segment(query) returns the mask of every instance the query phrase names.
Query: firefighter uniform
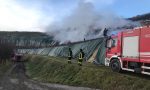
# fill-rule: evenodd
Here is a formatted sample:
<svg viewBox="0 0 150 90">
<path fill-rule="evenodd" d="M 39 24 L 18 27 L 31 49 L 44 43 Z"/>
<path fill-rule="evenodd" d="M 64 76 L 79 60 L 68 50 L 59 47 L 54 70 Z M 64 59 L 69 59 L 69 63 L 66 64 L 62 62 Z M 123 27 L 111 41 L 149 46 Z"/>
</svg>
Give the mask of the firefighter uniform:
<svg viewBox="0 0 150 90">
<path fill-rule="evenodd" d="M 78 65 L 81 66 L 82 66 L 82 64 L 84 56 L 84 53 L 81 48 L 80 50 L 78 62 Z"/>
<path fill-rule="evenodd" d="M 103 36 L 105 37 L 109 36 L 107 35 L 108 33 L 108 29 L 105 28 L 103 32 Z"/>
<path fill-rule="evenodd" d="M 71 48 L 69 48 L 68 57 L 68 62 L 70 65 L 72 57 L 72 52 Z"/>
</svg>

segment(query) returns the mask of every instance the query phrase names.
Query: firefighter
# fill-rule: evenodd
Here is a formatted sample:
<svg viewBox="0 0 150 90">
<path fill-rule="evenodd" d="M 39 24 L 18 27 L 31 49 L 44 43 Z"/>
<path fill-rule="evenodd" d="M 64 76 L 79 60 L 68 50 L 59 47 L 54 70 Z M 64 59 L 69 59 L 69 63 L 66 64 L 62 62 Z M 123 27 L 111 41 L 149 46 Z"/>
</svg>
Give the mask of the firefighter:
<svg viewBox="0 0 150 90">
<path fill-rule="evenodd" d="M 68 63 L 71 64 L 72 55 L 72 51 L 70 47 L 68 53 Z"/>
<path fill-rule="evenodd" d="M 105 28 L 103 34 L 104 38 L 105 37 L 109 36 L 107 35 L 108 33 L 108 30 L 109 29 Z"/>
<path fill-rule="evenodd" d="M 82 66 L 82 62 L 84 57 L 84 53 L 82 49 L 80 49 L 79 57 L 78 61 L 78 65 L 81 66 Z"/>
</svg>

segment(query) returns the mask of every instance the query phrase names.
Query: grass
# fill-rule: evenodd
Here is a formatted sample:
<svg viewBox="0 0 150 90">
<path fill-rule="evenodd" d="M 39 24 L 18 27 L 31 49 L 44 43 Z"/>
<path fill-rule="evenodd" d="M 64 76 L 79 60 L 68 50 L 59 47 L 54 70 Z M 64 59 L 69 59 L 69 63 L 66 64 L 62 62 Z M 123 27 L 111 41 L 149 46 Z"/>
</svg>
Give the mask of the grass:
<svg viewBox="0 0 150 90">
<path fill-rule="evenodd" d="M 63 58 L 54 57 L 40 56 L 29 56 L 25 58 L 29 60 L 26 65 L 27 71 L 27 73 L 32 79 L 44 82 L 54 83 L 61 84 L 76 86 L 83 86 L 93 88 L 99 88 L 103 90 L 150 90 L 150 80 L 149 76 L 142 75 L 138 75 L 134 73 L 127 73 L 129 72 L 121 73 L 122 74 L 113 72 L 109 69 L 109 67 L 100 66 L 96 66 L 92 64 L 86 63 L 82 66 L 78 66 L 76 63 L 72 64 L 67 64 L 67 61 Z"/>
</svg>

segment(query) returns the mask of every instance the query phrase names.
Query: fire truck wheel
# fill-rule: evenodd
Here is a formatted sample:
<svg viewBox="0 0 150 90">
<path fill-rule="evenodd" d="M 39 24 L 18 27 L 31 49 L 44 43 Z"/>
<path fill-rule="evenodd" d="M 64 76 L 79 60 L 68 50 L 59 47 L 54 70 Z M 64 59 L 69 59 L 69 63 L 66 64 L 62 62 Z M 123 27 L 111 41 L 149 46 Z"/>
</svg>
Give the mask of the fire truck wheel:
<svg viewBox="0 0 150 90">
<path fill-rule="evenodd" d="M 115 72 L 120 72 L 121 71 L 121 67 L 120 63 L 118 59 L 113 59 L 110 63 L 110 65 L 111 69 Z"/>
</svg>

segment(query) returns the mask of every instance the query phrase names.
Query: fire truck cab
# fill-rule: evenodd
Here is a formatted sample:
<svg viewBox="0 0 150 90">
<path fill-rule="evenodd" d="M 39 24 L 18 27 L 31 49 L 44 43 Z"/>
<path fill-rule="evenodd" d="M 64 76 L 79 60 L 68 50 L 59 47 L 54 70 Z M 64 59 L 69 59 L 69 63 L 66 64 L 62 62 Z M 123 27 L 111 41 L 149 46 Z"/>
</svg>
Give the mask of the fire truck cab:
<svg viewBox="0 0 150 90">
<path fill-rule="evenodd" d="M 107 48 L 106 53 L 105 64 L 106 66 L 110 66 L 112 70 L 116 72 L 120 72 L 121 70 L 125 70 L 140 73 L 150 75 L 150 27 L 146 26 L 145 27 L 135 28 L 132 30 L 126 30 L 122 32 L 120 32 L 116 35 L 115 36 L 111 36 L 111 38 L 107 39 Z"/>
</svg>

